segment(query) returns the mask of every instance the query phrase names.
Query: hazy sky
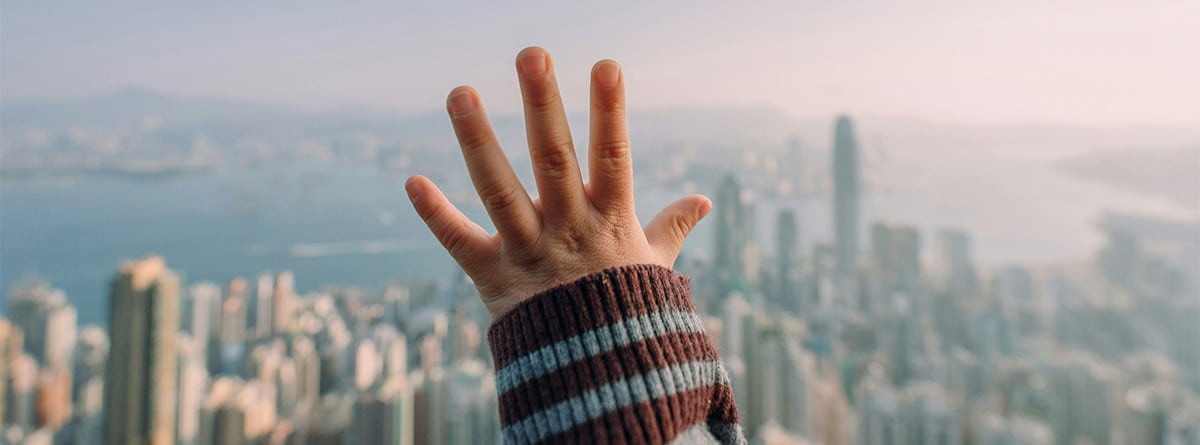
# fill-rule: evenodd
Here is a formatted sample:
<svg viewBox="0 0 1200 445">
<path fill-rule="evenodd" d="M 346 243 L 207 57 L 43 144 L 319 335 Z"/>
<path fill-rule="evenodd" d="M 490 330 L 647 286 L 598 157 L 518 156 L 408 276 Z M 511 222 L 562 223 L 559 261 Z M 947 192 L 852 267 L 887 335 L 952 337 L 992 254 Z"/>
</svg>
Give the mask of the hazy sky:
<svg viewBox="0 0 1200 445">
<path fill-rule="evenodd" d="M 492 110 L 515 110 L 519 105 L 512 58 L 520 48 L 536 43 L 554 52 L 570 109 L 585 107 L 587 73 L 593 61 L 608 56 L 624 64 L 633 107 L 771 105 L 797 116 L 828 115 L 838 112 L 907 116 L 954 123 L 984 124 L 1042 122 L 1107 126 L 1153 123 L 1200 125 L 1200 1 L 1031 1 L 975 2 L 823 1 L 773 2 L 678 1 L 649 5 L 644 2 L 612 2 L 583 6 L 568 2 L 452 2 L 420 8 L 397 3 L 266 1 L 214 6 L 209 2 L 2 2 L 0 8 L 0 93 L 6 99 L 81 96 L 138 85 L 177 95 L 218 96 L 315 108 L 367 105 L 419 111 L 441 108 L 445 93 L 458 84 L 475 84 Z"/>
</svg>

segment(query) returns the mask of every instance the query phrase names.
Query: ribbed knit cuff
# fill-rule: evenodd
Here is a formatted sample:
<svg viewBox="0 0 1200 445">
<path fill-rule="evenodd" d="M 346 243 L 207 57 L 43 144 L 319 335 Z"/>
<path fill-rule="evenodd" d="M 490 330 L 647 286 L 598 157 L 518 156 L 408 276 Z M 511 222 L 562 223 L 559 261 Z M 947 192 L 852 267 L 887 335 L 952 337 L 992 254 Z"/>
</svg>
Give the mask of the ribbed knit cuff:
<svg viewBox="0 0 1200 445">
<path fill-rule="evenodd" d="M 684 431 L 700 429 L 721 435 L 740 434 L 728 377 L 711 342 L 707 339 L 690 298 L 688 279 L 657 265 L 633 265 L 608 269 L 544 291 L 522 303 L 493 323 L 487 334 L 495 362 L 503 435 L 506 443 L 572 442 L 619 443 L 667 443 Z M 716 437 L 721 443 L 741 441 Z"/>
</svg>

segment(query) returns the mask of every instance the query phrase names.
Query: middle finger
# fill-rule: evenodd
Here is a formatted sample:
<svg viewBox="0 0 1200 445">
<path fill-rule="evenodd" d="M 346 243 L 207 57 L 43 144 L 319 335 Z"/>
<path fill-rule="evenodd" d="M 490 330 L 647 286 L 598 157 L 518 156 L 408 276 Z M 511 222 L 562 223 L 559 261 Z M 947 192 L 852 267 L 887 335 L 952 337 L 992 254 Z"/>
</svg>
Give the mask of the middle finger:
<svg viewBox="0 0 1200 445">
<path fill-rule="evenodd" d="M 531 47 L 522 51 L 516 59 L 523 99 L 527 136 L 535 178 L 543 205 L 543 216 L 549 222 L 569 223 L 578 220 L 586 213 L 588 204 L 566 117 L 549 54 L 541 48 Z"/>
</svg>

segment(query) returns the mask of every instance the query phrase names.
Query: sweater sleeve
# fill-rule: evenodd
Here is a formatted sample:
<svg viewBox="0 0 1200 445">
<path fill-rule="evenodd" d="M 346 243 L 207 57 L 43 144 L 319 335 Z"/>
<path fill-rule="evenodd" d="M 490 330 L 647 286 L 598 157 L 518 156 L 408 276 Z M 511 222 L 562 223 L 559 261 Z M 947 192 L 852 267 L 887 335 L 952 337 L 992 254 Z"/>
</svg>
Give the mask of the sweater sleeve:
<svg viewBox="0 0 1200 445">
<path fill-rule="evenodd" d="M 727 371 L 707 337 L 691 300 L 688 279 L 663 266 L 634 265 L 611 268 L 547 290 L 525 301 L 493 323 L 487 335 L 494 356 L 503 440 L 510 444 L 553 443 L 629 443 L 634 444 L 701 443 L 745 444 Z"/>
</svg>

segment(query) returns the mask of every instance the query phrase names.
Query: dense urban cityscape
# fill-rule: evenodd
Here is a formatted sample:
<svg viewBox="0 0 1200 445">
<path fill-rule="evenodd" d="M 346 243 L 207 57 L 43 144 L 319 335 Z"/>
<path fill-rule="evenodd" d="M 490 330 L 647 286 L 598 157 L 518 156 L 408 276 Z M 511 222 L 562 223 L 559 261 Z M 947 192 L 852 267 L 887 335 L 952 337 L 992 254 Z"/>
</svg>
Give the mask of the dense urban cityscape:
<svg viewBox="0 0 1200 445">
<path fill-rule="evenodd" d="M 910 225 L 862 219 L 861 149 L 852 120 L 842 116 L 834 125 L 829 169 L 834 236 L 803 250 L 803 228 L 793 208 L 762 216 L 745 175 L 727 174 L 707 190 L 714 199 L 713 236 L 706 255 L 684 255 L 676 269 L 692 278 L 693 296 L 731 377 L 744 429 L 753 444 L 950 445 L 1200 444 L 1200 293 L 1196 273 L 1141 235 L 1147 221 L 1112 216 L 1099 224 L 1108 239 L 1101 251 L 1077 264 L 1051 267 L 1011 266 L 985 271 L 975 265 L 970 231 L 950 228 L 927 234 Z M 79 325 L 76 307 L 51 283 L 30 281 L 11 286 L 0 326 L 0 444 L 449 444 L 498 442 L 501 435 L 492 362 L 484 337 L 490 319 L 464 275 L 436 282 L 398 283 L 383 288 L 335 287 L 300 293 L 290 271 L 232 277 L 226 282 L 185 282 L 164 257 L 150 256 L 120 265 L 112 272 L 107 325 Z M 774 228 L 769 237 L 753 232 L 763 226 Z"/>
</svg>

